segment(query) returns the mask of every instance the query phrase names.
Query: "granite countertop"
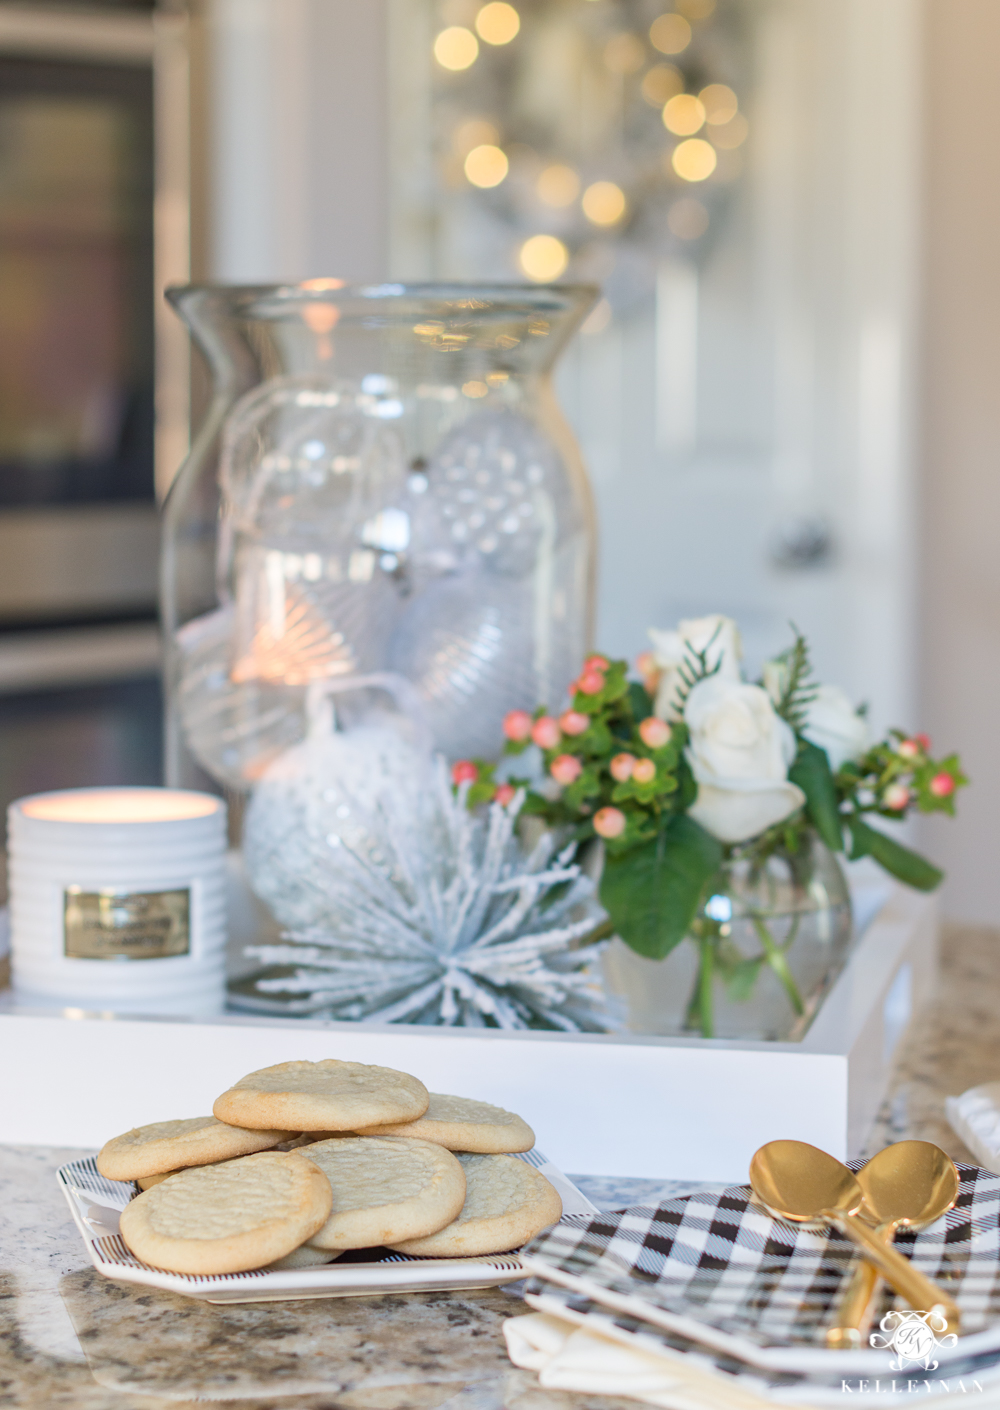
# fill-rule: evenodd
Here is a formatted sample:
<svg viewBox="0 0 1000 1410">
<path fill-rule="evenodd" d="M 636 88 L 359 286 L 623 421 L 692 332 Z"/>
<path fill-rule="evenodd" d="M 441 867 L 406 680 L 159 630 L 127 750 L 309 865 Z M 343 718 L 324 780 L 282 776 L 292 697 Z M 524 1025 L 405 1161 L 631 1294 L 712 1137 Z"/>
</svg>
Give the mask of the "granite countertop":
<svg viewBox="0 0 1000 1410">
<path fill-rule="evenodd" d="M 524 1308 L 513 1289 L 220 1306 L 111 1282 L 93 1271 L 54 1177 L 55 1168 L 85 1152 L 35 1147 L 0 1147 L 0 1281 L 0 1405 L 36 1410 L 150 1410 L 220 1401 L 235 1410 L 569 1410 L 634 1410 L 636 1401 L 541 1390 L 534 1375 L 513 1369 L 506 1356 L 500 1324 Z M 1000 936 L 994 931 L 955 928 L 945 937 L 939 997 L 903 1043 L 892 1088 L 875 1125 L 870 1150 L 907 1135 L 934 1140 L 956 1158 L 972 1159 L 944 1119 L 943 1097 L 1000 1076 Z M 601 1208 L 643 1202 L 693 1188 L 649 1179 L 621 1180 L 580 1176 L 575 1181 Z"/>
</svg>

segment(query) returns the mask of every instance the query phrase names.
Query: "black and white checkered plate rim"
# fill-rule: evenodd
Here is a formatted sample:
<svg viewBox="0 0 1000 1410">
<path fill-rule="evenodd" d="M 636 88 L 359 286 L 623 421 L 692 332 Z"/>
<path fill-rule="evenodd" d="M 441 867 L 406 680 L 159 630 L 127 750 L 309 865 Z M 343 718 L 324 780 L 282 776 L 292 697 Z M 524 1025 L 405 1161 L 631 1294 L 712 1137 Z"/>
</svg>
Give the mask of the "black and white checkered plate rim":
<svg viewBox="0 0 1000 1410">
<path fill-rule="evenodd" d="M 539 1236 L 522 1251 L 522 1263 L 534 1275 L 526 1290 L 530 1295 L 594 1304 L 765 1370 L 811 1374 L 830 1368 L 822 1337 L 856 1261 L 854 1247 L 836 1231 L 783 1222 L 752 1201 L 749 1187 L 735 1186 L 718 1193 L 697 1193 L 662 1203 L 572 1219 Z M 963 1313 L 963 1334 L 955 1348 L 938 1352 L 941 1365 L 1000 1351 L 1000 1177 L 976 1166 L 959 1166 L 960 1192 L 954 1209 L 923 1233 L 897 1235 L 897 1247 L 957 1299 Z M 891 1362 L 889 1351 L 837 1352 L 839 1369 L 872 1375 Z M 895 1304 L 888 1291 L 882 1312 Z"/>
</svg>

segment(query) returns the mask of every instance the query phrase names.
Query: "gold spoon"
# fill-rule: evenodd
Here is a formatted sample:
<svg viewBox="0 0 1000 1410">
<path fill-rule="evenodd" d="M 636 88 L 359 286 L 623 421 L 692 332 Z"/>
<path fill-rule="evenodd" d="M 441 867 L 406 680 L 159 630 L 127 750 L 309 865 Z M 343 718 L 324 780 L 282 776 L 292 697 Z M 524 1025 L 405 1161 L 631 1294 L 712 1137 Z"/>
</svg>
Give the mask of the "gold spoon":
<svg viewBox="0 0 1000 1410">
<path fill-rule="evenodd" d="M 899 1227 L 920 1230 L 935 1222 L 953 1207 L 959 1191 L 959 1176 L 953 1161 L 937 1146 L 925 1141 L 906 1140 L 887 1147 L 874 1156 L 855 1176 L 865 1196 L 861 1214 L 876 1222 L 876 1235 L 890 1245 Z M 838 1349 L 856 1349 L 862 1345 L 862 1336 L 870 1324 L 876 1294 L 881 1281 L 879 1274 L 870 1262 L 863 1261 L 858 1263 L 838 1309 L 836 1326 L 830 1327 L 826 1334 L 827 1346 Z"/>
<path fill-rule="evenodd" d="M 884 1243 L 870 1226 L 857 1217 L 865 1196 L 853 1172 L 832 1156 L 804 1142 L 781 1140 L 767 1143 L 756 1152 L 750 1164 L 750 1182 L 755 1198 L 777 1217 L 797 1222 L 825 1222 L 834 1226 L 861 1249 L 864 1254 L 913 1308 L 941 1316 L 950 1331 L 958 1331 L 959 1311 L 955 1302 L 895 1249 Z"/>
</svg>

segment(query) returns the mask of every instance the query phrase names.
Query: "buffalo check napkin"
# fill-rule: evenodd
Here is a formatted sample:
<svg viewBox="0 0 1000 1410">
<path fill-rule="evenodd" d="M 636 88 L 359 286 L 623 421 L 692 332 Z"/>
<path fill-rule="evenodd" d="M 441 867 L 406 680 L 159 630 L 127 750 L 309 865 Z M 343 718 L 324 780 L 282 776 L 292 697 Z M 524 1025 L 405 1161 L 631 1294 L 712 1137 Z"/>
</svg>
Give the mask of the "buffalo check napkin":
<svg viewBox="0 0 1000 1410">
<path fill-rule="evenodd" d="M 521 1256 L 532 1277 L 525 1289 L 526 1300 L 544 1320 L 513 1319 L 507 1335 L 516 1364 L 545 1361 L 545 1384 L 596 1392 L 605 1367 L 608 1385 L 624 1374 L 622 1356 L 630 1354 L 633 1390 L 617 1390 L 658 1405 L 694 1410 L 699 1406 L 807 1405 L 885 1405 L 912 1402 L 905 1389 L 893 1391 L 889 1352 L 854 1352 L 854 1362 L 825 1350 L 821 1338 L 856 1258 L 852 1245 L 835 1232 L 780 1221 L 753 1202 L 748 1187 L 739 1187 L 566 1221 L 530 1243 Z M 982 1410 L 1000 1396 L 1000 1177 L 973 1166 L 961 1166 L 959 1201 L 944 1219 L 919 1235 L 900 1234 L 896 1244 L 930 1276 L 946 1284 L 962 1306 L 964 1335 L 953 1350 L 941 1353 L 938 1380 L 947 1374 L 954 1389 L 962 1375 L 990 1387 L 972 1402 Z M 875 1392 L 867 1390 L 867 1372 L 884 1376 Z M 857 1368 L 859 1356 L 866 1374 L 845 1378 L 843 1367 Z M 936 1387 L 920 1384 L 925 1400 L 934 1400 Z"/>
</svg>

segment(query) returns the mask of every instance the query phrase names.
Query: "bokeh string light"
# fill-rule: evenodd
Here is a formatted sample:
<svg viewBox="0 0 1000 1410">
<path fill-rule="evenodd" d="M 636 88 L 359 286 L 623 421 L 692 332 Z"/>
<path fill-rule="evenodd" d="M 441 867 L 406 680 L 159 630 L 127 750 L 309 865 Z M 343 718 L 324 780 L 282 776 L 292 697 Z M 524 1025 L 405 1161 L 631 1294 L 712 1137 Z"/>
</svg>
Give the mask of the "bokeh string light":
<svg viewBox="0 0 1000 1410">
<path fill-rule="evenodd" d="M 438 33 L 434 43 L 434 57 L 442 68 L 455 72 L 467 69 L 476 61 L 479 53 L 479 46 L 475 35 L 467 28 L 460 26 L 451 26 Z"/>
<path fill-rule="evenodd" d="M 491 45 L 500 46 L 510 43 L 520 31 L 520 16 L 515 8 L 502 0 L 492 0 L 478 12 L 475 21 L 475 29 L 480 38 Z"/>
<path fill-rule="evenodd" d="M 567 267 L 569 260 L 569 253 L 565 245 L 558 238 L 545 234 L 538 234 L 525 241 L 519 252 L 519 260 L 521 269 L 529 278 L 538 282 L 550 282 L 560 277 Z"/>
<path fill-rule="evenodd" d="M 645 0 L 514 0 L 435 0 L 439 25 L 432 45 L 438 78 L 434 99 L 444 191 L 469 193 L 454 217 L 465 224 L 465 239 L 480 252 L 476 269 L 502 275 L 496 254 L 506 246 L 509 272 L 543 283 L 568 276 L 603 281 L 609 298 L 590 332 L 603 328 L 612 311 L 651 293 L 658 258 L 673 253 L 699 259 L 723 216 L 744 162 L 736 150 L 748 139 L 749 126 L 738 95 L 745 92 L 747 56 L 734 5 L 717 6 L 716 0 L 662 0 L 660 13 Z"/>
</svg>

